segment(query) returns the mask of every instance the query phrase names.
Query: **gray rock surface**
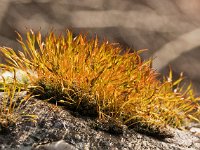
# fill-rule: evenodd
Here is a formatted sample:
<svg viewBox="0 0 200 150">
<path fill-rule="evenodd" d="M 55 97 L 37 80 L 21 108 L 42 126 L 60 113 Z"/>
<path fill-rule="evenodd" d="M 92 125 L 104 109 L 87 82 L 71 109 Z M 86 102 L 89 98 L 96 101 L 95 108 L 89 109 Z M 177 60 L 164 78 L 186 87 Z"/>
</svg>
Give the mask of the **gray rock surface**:
<svg viewBox="0 0 200 150">
<path fill-rule="evenodd" d="M 62 140 L 48 144 L 40 145 L 33 149 L 38 150 L 77 150 L 77 148 L 76 148 L 72 145 L 67 143 L 63 140 Z"/>
<path fill-rule="evenodd" d="M 97 150 L 107 150 L 105 149 L 114 150 L 147 150 L 145 149 L 152 150 L 195 150 L 200 149 L 200 137 L 197 136 L 188 131 L 174 130 L 174 138 L 167 138 L 163 139 L 159 138 L 155 138 L 138 133 L 130 129 L 124 128 L 122 134 L 112 134 L 108 132 L 102 130 L 95 127 L 96 121 L 91 118 L 81 116 L 77 113 L 71 112 L 40 100 L 35 99 L 31 99 L 25 106 L 22 106 L 22 110 L 27 114 L 36 114 L 37 116 L 36 122 L 24 121 L 24 118 L 22 118 L 17 122 L 16 126 L 10 127 L 6 134 L 0 134 L 0 150 L 31 150 L 54 150 L 58 149 L 60 150 L 64 149 L 73 150 Z"/>
<path fill-rule="evenodd" d="M 192 81 L 198 96 L 200 93 L 200 66 L 199 51 L 200 45 L 199 34 L 200 18 L 199 20 L 200 6 L 200 0 L 167 0 L 163 1 L 159 0 L 96 0 L 61 0 L 57 1 L 53 0 L 1 0 L 0 7 L 0 46 L 9 46 L 19 50 L 20 48 L 16 41 L 16 35 L 14 31 L 17 31 L 23 34 L 30 28 L 34 29 L 36 31 L 41 30 L 45 34 L 53 28 L 59 33 L 68 28 L 72 30 L 75 34 L 75 35 L 81 32 L 88 33 L 89 36 L 94 36 L 94 34 L 98 34 L 101 39 L 105 38 L 113 42 L 118 42 L 124 47 L 129 47 L 135 49 L 149 49 L 149 51 L 143 54 L 143 58 L 155 57 L 153 67 L 162 73 L 167 74 L 168 65 L 171 64 L 175 77 L 179 76 L 180 72 L 184 72 L 188 79 Z"/>
</svg>

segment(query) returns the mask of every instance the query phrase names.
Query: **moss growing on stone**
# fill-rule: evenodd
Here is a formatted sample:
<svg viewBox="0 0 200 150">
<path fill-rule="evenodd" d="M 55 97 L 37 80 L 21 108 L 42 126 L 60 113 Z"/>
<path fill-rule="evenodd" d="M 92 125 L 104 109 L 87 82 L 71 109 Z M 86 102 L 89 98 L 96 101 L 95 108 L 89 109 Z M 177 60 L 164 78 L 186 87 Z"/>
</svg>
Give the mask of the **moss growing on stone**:
<svg viewBox="0 0 200 150">
<path fill-rule="evenodd" d="M 190 85 L 185 91 L 180 85 L 183 79 L 182 75 L 177 81 L 172 81 L 172 72 L 169 73 L 169 77 L 165 78 L 161 81 L 157 80 L 158 73 L 150 67 L 152 60 L 142 61 L 140 55 L 141 51 L 130 52 L 122 49 L 114 44 L 107 42 L 99 43 L 98 38 L 87 40 L 83 34 L 73 38 L 72 33 L 67 30 L 66 35 L 57 36 L 52 31 L 43 40 L 40 31 L 36 34 L 32 31 L 26 33 L 28 35 L 25 43 L 20 35 L 18 40 L 22 47 L 23 51 L 16 53 L 13 49 L 4 47 L 0 49 L 7 61 L 7 65 L 0 65 L 4 68 L 8 67 L 21 70 L 27 72 L 27 76 L 30 82 L 29 86 L 35 94 L 39 94 L 41 99 L 47 99 L 55 104 L 59 103 L 65 106 L 69 109 L 77 111 L 81 114 L 96 117 L 102 120 L 114 120 L 130 127 L 148 134 L 159 134 L 164 136 L 169 134 L 165 130 L 169 126 L 177 128 L 182 126 L 191 121 L 199 121 L 197 117 L 200 115 L 199 98 L 195 98 Z"/>
</svg>

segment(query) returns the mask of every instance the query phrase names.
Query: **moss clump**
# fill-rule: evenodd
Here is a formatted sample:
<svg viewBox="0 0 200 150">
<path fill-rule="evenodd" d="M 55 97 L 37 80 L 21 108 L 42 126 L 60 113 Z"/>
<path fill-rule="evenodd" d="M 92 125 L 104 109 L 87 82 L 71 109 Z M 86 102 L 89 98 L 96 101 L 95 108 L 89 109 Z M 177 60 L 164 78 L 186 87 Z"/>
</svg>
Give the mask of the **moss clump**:
<svg viewBox="0 0 200 150">
<path fill-rule="evenodd" d="M 31 31 L 27 33 L 27 39 L 25 43 L 20 35 L 18 40 L 22 47 L 23 51 L 17 54 L 12 48 L 1 48 L 1 51 L 4 55 L 8 63 L 7 65 L 2 65 L 2 67 L 10 67 L 27 72 L 27 75 L 30 81 L 30 86 L 34 87 L 33 91 L 37 94 L 40 94 L 40 98 L 47 99 L 55 103 L 61 103 L 70 109 L 79 111 L 82 114 L 95 116 L 102 120 L 109 118 L 120 121 L 121 123 L 148 133 L 165 134 L 162 129 L 168 126 L 175 127 L 182 127 L 186 122 L 194 120 L 199 121 L 196 116 L 200 115 L 199 102 L 199 98 L 194 98 L 192 90 L 190 86 L 185 90 L 179 85 L 183 78 L 182 76 L 176 81 L 172 81 L 172 76 L 171 71 L 168 78 L 164 78 L 163 81 L 156 80 L 158 75 L 151 67 L 151 60 L 143 61 L 139 55 L 141 51 L 134 52 L 124 51 L 118 46 L 107 42 L 99 43 L 97 38 L 87 40 L 85 36 L 81 35 L 73 38 L 72 33 L 68 31 L 66 35 L 56 36 L 53 32 L 49 33 L 43 41 L 40 32 L 36 34 Z M 30 70 L 37 74 L 30 73 Z"/>
</svg>

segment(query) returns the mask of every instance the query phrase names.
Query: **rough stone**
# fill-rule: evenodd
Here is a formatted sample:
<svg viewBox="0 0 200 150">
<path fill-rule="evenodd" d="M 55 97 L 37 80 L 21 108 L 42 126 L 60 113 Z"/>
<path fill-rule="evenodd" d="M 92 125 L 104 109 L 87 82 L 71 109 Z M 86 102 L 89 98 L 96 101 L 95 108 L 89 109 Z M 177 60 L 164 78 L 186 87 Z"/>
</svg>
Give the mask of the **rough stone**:
<svg viewBox="0 0 200 150">
<path fill-rule="evenodd" d="M 37 122 L 33 123 L 23 120 L 23 118 L 17 122 L 16 126 L 11 127 L 9 133 L 5 135 L 0 134 L 0 146 L 1 150 L 13 150 L 17 149 L 21 150 L 36 149 L 40 150 L 43 149 L 47 150 L 62 149 L 80 150 L 84 149 L 93 150 L 95 149 L 102 150 L 108 149 L 119 150 L 125 149 L 130 150 L 135 149 L 142 150 L 146 149 L 153 150 L 155 149 L 160 150 L 173 150 L 200 149 L 200 137 L 196 136 L 189 131 L 182 131 L 174 128 L 174 137 L 172 138 L 160 139 L 135 132 L 135 131 L 130 129 L 124 128 L 123 133 L 119 134 L 112 134 L 103 130 L 97 129 L 97 130 L 92 126 L 96 120 L 91 118 L 85 117 L 66 110 L 64 109 L 37 99 L 32 98 L 28 102 L 25 108 L 27 114 L 37 114 Z"/>
</svg>

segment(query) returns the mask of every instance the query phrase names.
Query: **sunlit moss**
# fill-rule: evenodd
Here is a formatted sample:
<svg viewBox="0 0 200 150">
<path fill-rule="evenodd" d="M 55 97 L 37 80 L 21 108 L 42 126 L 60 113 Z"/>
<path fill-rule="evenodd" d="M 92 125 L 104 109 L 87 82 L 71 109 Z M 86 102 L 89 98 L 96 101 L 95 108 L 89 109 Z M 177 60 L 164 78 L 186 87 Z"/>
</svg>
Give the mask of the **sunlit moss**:
<svg viewBox="0 0 200 150">
<path fill-rule="evenodd" d="M 16 78 L 16 72 L 11 70 L 9 72 L 1 70 L 3 72 L 4 72 L 0 79 L 1 92 L 0 103 L 0 133 L 5 133 L 8 131 L 9 127 L 14 126 L 18 120 L 19 121 L 22 117 L 28 116 L 25 118 L 30 118 L 30 121 L 36 115 L 33 115 L 27 114 L 23 108 L 29 99 L 31 98 L 31 94 L 28 94 L 22 98 L 20 98 L 22 94 L 21 91 L 24 87 L 24 83 L 22 84 L 19 83 Z"/>
<path fill-rule="evenodd" d="M 52 32 L 43 39 L 39 31 L 36 35 L 32 30 L 26 34 L 28 35 L 25 43 L 20 35 L 18 40 L 22 47 L 23 51 L 17 54 L 12 48 L 1 48 L 1 51 L 4 55 L 7 61 L 7 65 L 2 65 L 3 68 L 8 67 L 12 67 L 26 72 L 30 82 L 29 84 L 32 88 L 35 94 L 40 94 L 40 99 L 48 99 L 52 102 L 64 105 L 68 108 L 80 112 L 81 114 L 99 117 L 99 119 L 104 120 L 111 118 L 131 127 L 146 132 L 162 134 L 162 132 L 167 126 L 176 127 L 180 127 L 193 120 L 199 121 L 196 116 L 200 116 L 199 105 L 199 98 L 194 98 L 191 86 L 185 89 L 179 85 L 183 78 L 182 76 L 176 81 L 172 81 L 172 73 L 170 72 L 168 78 L 164 78 L 162 82 L 157 79 L 158 74 L 150 67 L 152 60 L 142 61 L 140 55 L 141 51 L 134 52 L 126 51 L 115 45 L 106 41 L 100 44 L 97 38 L 87 40 L 86 36 L 80 35 L 74 38 L 71 32 L 67 31 L 65 35 L 57 36 Z"/>
</svg>

